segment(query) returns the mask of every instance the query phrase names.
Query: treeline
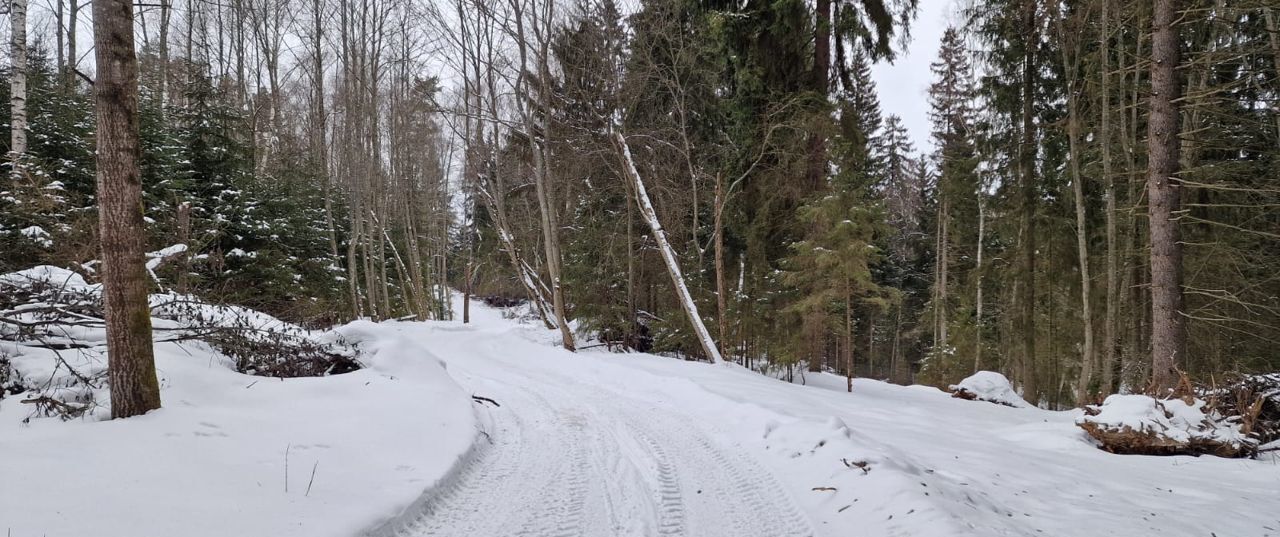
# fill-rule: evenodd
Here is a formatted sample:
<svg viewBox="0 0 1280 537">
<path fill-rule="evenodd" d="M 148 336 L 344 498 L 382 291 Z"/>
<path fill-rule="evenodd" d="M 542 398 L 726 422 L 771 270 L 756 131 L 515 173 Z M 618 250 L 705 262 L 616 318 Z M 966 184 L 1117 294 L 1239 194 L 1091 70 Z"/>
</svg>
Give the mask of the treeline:
<svg viewBox="0 0 1280 537">
<path fill-rule="evenodd" d="M 163 0 L 139 9 L 146 211 L 152 247 L 189 246 L 157 267 L 157 284 L 238 301 L 290 318 L 323 323 L 357 316 L 451 318 L 447 291 L 523 298 L 569 349 L 587 334 L 617 346 L 704 359 L 710 353 L 687 316 L 695 309 L 724 358 L 757 368 L 804 365 L 901 382 L 947 384 L 981 368 L 1007 372 L 1033 401 L 1066 406 L 1120 390 L 1169 389 L 1180 371 L 1207 382 L 1227 372 L 1275 370 L 1280 361 L 1280 10 L 1265 0 L 1156 2 L 993 0 L 962 5 L 941 44 L 928 97 L 933 127 L 930 151 L 915 147 L 898 118 L 881 110 L 869 67 L 902 51 L 918 7 L 914 0 L 642 1 L 629 14 L 611 0 L 452 0 L 447 2 L 268 0 L 176 4 Z M 72 8 L 56 2 L 24 65 L 29 143 L 1 197 L 0 265 L 7 269 L 40 261 L 72 266 L 95 259 L 90 71 L 77 59 Z"/>
</svg>

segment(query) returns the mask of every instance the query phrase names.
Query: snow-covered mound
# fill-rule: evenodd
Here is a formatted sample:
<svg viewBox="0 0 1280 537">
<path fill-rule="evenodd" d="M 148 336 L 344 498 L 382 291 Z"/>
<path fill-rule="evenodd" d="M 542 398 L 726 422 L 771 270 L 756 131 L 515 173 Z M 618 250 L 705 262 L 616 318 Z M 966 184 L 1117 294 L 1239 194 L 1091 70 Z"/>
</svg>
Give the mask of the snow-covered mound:
<svg viewBox="0 0 1280 537">
<path fill-rule="evenodd" d="M 985 401 L 1018 408 L 1031 406 L 1014 389 L 1008 378 L 998 372 L 988 371 L 980 371 L 949 387 L 955 397 L 963 399 Z"/>
<path fill-rule="evenodd" d="M 1076 422 L 1102 444 L 1103 448 L 1116 453 L 1159 454 L 1208 453 L 1226 456 L 1237 456 L 1247 454 L 1255 447 L 1255 441 L 1242 432 L 1240 423 L 1236 420 L 1226 419 L 1207 409 L 1205 401 L 1198 399 L 1189 401 L 1181 399 L 1158 400 L 1149 396 L 1116 394 L 1107 397 L 1101 406 L 1091 407 Z"/>
<path fill-rule="evenodd" d="M 365 321 L 330 331 L 311 332 L 249 309 L 208 305 L 190 296 L 152 295 L 156 361 L 163 408 L 128 420 L 109 420 L 105 347 L 100 321 L 91 312 L 98 287 L 73 272 L 49 266 L 0 276 L 0 362 L 9 361 L 20 380 L 10 383 L 20 392 L 0 399 L 0 528 L 13 536 L 209 536 L 244 535 L 349 537 L 378 526 L 417 505 L 424 493 L 448 478 L 470 454 L 479 431 L 471 398 L 450 378 L 441 359 Z M 296 337 L 317 347 L 347 352 L 357 343 L 364 368 L 342 375 L 272 378 L 237 373 L 238 361 L 201 337 L 236 332 L 254 344 Z M 62 408 L 39 408 L 59 404 L 78 410 L 69 414 Z"/>
</svg>

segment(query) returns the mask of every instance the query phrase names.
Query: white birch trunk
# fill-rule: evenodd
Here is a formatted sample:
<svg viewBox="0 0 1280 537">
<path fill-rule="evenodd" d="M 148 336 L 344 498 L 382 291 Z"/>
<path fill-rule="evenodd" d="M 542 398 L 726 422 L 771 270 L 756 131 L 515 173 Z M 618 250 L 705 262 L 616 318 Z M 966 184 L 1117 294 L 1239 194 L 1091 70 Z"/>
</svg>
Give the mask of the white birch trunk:
<svg viewBox="0 0 1280 537">
<path fill-rule="evenodd" d="M 22 175 L 21 161 L 27 150 L 27 109 L 26 105 L 27 95 L 26 73 L 27 69 L 27 48 L 26 37 L 27 15 L 27 0 L 12 0 L 10 12 L 11 34 L 11 53 L 12 71 L 10 80 L 11 86 L 11 174 L 16 182 Z"/>
<path fill-rule="evenodd" d="M 613 136 L 618 145 L 625 164 L 624 168 L 633 185 L 641 215 L 645 219 L 652 231 L 683 307 L 706 354 L 716 363 L 725 363 L 717 347 L 699 313 L 696 305 L 687 287 L 674 252 L 667 239 L 639 174 L 624 136 L 620 133 L 614 131 Z"/>
</svg>

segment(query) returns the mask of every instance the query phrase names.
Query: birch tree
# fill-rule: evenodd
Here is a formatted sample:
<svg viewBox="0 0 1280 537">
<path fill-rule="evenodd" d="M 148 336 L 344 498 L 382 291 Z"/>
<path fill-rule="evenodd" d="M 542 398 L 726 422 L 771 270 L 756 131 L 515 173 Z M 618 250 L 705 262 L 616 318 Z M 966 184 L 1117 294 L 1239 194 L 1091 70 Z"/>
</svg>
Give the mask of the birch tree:
<svg viewBox="0 0 1280 537">
<path fill-rule="evenodd" d="M 15 183 L 23 177 L 22 162 L 27 152 L 27 71 L 28 64 L 27 55 L 27 0 L 13 0 L 10 4 L 11 55 L 10 92 L 10 102 L 11 116 L 10 120 L 11 138 L 10 149 L 11 177 Z"/>
<path fill-rule="evenodd" d="M 626 139 L 621 133 L 614 131 L 612 135 L 620 155 L 624 171 L 632 184 L 641 215 L 652 232 L 685 314 L 688 318 L 703 351 L 714 363 L 724 363 L 718 347 L 712 338 L 700 314 L 680 268 L 678 259 L 668 240 L 647 192 Z"/>
</svg>

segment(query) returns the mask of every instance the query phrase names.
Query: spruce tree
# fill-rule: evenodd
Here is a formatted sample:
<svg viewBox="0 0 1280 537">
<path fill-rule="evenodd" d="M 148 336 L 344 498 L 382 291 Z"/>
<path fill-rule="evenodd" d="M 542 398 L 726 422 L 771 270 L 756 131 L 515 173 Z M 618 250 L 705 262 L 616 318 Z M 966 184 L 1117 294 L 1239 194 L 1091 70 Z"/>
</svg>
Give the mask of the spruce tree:
<svg viewBox="0 0 1280 537">
<path fill-rule="evenodd" d="M 955 346 L 948 338 L 951 325 L 961 319 L 952 316 L 953 298 L 964 275 L 955 271 L 966 268 L 964 261 L 972 258 L 976 239 L 971 232 L 976 228 L 977 158 L 974 136 L 974 123 L 971 109 L 975 96 L 972 73 L 962 36 L 954 27 L 949 27 L 943 34 L 937 60 L 930 66 L 935 80 L 929 88 L 931 135 L 935 148 L 932 159 L 936 175 L 933 203 L 935 207 L 934 248 L 934 273 L 930 314 L 933 325 L 932 365 L 949 369 L 958 369 L 959 364 L 969 361 L 956 361 Z"/>
</svg>

